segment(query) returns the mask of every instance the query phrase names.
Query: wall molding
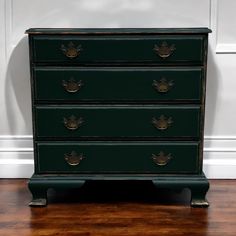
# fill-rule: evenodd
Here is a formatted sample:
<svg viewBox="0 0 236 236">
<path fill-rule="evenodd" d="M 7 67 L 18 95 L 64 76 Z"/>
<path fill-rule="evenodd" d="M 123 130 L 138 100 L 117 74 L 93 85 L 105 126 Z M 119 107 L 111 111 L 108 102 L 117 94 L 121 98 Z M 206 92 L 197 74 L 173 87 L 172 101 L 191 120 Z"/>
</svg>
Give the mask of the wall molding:
<svg viewBox="0 0 236 236">
<path fill-rule="evenodd" d="M 11 52 L 13 47 L 12 47 L 11 43 L 12 37 L 12 33 L 13 11 L 13 0 L 5 0 L 5 49 L 6 61 L 8 61 Z"/>
<path fill-rule="evenodd" d="M 0 42 L 0 46 L 1 44 L 0 51 L 0 82 L 4 78 L 6 65 L 6 40 L 5 36 L 6 28 L 6 14 L 5 10 L 6 6 L 6 0 L 0 0 L 0 35 L 1 33 Z"/>
<path fill-rule="evenodd" d="M 32 135 L 0 135 L 0 178 L 28 178 L 32 175 L 34 167 L 33 158 L 33 139 Z M 215 178 L 228 179 L 236 178 L 236 136 L 205 136 L 204 147 L 204 161 L 203 168 L 208 178 L 217 179 Z"/>
<path fill-rule="evenodd" d="M 209 22 L 210 30 L 211 28 L 212 32 L 209 36 L 210 36 L 209 39 L 210 45 L 212 45 L 214 51 L 216 51 L 217 41 L 217 33 L 218 17 L 218 0 L 211 0 L 210 3 L 210 7 Z"/>
<path fill-rule="evenodd" d="M 210 5 L 211 10 L 210 13 L 210 18 L 209 23 L 210 21 L 210 27 L 212 30 L 213 39 L 212 44 L 214 48 L 216 54 L 236 54 L 236 43 L 231 44 L 227 43 L 219 43 L 218 41 L 219 27 L 218 29 L 219 15 L 219 0 L 211 0 Z"/>
<path fill-rule="evenodd" d="M 225 44 L 217 43 L 216 48 L 216 50 L 215 50 L 217 54 L 236 54 L 236 44 Z"/>
</svg>

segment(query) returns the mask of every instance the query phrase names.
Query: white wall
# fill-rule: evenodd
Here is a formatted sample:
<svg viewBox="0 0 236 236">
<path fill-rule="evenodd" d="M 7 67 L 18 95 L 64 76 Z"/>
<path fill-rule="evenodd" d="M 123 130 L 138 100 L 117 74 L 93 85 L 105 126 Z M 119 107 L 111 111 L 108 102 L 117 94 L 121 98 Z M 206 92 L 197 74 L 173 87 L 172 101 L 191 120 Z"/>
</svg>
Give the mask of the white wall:
<svg viewBox="0 0 236 236">
<path fill-rule="evenodd" d="M 33 156 L 31 122 L 29 71 L 27 37 L 23 32 L 30 27 L 162 27 L 207 27 L 212 28 L 213 32 L 210 36 L 206 115 L 204 170 L 209 178 L 236 178 L 236 172 L 236 94 L 235 90 L 236 86 L 236 37 L 235 18 L 236 0 L 230 0 L 177 0 L 78 0 L 0 0 L 0 177 L 29 177 L 33 171 Z"/>
</svg>

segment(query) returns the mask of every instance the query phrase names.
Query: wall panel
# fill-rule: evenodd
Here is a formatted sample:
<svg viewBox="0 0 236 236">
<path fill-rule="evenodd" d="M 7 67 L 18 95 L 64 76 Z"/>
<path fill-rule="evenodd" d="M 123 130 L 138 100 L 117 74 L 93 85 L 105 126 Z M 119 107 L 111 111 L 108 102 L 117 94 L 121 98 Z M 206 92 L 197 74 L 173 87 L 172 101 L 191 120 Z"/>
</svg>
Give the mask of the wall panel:
<svg viewBox="0 0 236 236">
<path fill-rule="evenodd" d="M 236 58 L 236 29 L 234 25 L 234 11 L 236 4 L 234 0 L 227 0 L 223 1 L 217 0 L 145 0 L 69 0 L 33 0 L 0 0 L 0 115 L 0 177 L 29 177 L 33 171 L 33 156 L 31 124 L 30 92 L 27 37 L 24 33 L 25 29 L 32 27 L 161 27 L 211 27 L 214 32 L 210 35 L 209 50 L 209 64 L 207 89 L 205 157 L 204 168 L 207 175 L 212 178 L 231 178 L 236 177 L 236 127 L 233 123 L 236 119 L 236 105 L 235 107 L 236 94 L 234 90 L 236 86 L 236 74 L 235 70 Z"/>
</svg>

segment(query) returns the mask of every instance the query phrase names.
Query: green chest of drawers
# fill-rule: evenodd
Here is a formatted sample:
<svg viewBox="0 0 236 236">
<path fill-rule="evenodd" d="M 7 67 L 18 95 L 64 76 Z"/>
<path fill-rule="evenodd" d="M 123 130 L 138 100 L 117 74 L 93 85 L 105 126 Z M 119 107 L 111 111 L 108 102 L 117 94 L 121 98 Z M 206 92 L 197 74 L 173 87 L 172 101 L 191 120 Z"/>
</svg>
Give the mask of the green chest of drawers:
<svg viewBox="0 0 236 236">
<path fill-rule="evenodd" d="M 81 186 L 88 180 L 151 180 L 156 187 L 177 189 L 190 188 L 192 197 L 191 206 L 208 206 L 205 196 L 209 188 L 209 184 L 202 171 L 203 151 L 203 137 L 208 35 L 211 31 L 206 28 L 197 28 L 187 29 L 180 29 L 30 29 L 26 31 L 29 35 L 29 42 L 31 75 L 35 168 L 35 172 L 29 182 L 29 188 L 33 196 L 30 206 L 42 206 L 47 204 L 47 189 L 52 188 L 77 188 Z"/>
</svg>

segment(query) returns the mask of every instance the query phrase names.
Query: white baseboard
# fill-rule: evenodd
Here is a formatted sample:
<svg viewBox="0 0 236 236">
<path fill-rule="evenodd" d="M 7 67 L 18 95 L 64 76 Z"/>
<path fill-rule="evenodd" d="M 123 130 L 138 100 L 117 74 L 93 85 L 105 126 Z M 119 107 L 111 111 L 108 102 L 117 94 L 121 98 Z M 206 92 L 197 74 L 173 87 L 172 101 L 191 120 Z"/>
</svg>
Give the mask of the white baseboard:
<svg viewBox="0 0 236 236">
<path fill-rule="evenodd" d="M 28 135 L 30 136 L 0 136 L 0 178 L 29 178 L 33 173 L 34 168 L 33 155 L 33 145 L 32 136 Z"/>
<path fill-rule="evenodd" d="M 204 143 L 204 155 L 203 168 L 204 172 L 208 178 L 213 179 L 236 179 L 236 137 L 234 136 L 205 136 Z"/>
<path fill-rule="evenodd" d="M 33 173 L 34 166 L 33 159 L 33 147 L 32 136 L 0 136 L 0 178 L 29 178 Z M 204 162 L 203 168 L 205 173 L 208 178 L 213 179 L 236 179 L 236 137 L 205 137 L 204 148 Z"/>
<path fill-rule="evenodd" d="M 29 178 L 33 173 L 34 166 L 33 159 L 33 152 L 24 152 L 14 153 L 4 152 L 0 152 L 0 178 Z M 8 156 L 7 157 L 7 158 L 4 157 Z"/>
</svg>

